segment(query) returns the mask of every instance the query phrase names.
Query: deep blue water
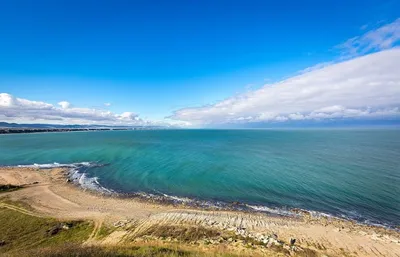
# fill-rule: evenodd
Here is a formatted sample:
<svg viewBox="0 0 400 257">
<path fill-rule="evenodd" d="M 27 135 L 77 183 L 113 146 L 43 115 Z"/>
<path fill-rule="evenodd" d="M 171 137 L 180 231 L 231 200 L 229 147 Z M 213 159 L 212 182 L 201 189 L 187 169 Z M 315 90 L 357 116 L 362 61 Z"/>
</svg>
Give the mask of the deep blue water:
<svg viewBox="0 0 400 257">
<path fill-rule="evenodd" d="M 93 167 L 87 170 L 87 177 L 97 177 L 100 185 L 118 192 L 130 193 L 135 192 L 160 193 L 203 200 L 230 202 L 237 201 L 252 205 L 280 208 L 300 208 L 355 219 L 362 222 L 368 222 L 396 226 L 400 226 L 400 131 L 395 129 L 353 130 L 176 130 L 84 132 L 0 135 L 0 165 L 94 162 L 108 165 L 100 167 Z"/>
</svg>

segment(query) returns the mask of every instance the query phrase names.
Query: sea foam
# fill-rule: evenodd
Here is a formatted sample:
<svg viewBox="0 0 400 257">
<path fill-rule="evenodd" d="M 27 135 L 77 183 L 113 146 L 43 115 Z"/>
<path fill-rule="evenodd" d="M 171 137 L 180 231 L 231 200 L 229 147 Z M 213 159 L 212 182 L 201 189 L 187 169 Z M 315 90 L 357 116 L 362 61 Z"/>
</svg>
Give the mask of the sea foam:
<svg viewBox="0 0 400 257">
<path fill-rule="evenodd" d="M 107 188 L 101 185 L 98 177 L 90 177 L 86 172 L 89 168 L 105 166 L 103 164 L 99 164 L 95 162 L 83 162 L 67 164 L 62 164 L 55 162 L 53 163 L 43 164 L 39 164 L 35 163 L 31 165 L 17 165 L 17 167 L 28 168 L 48 169 L 57 168 L 68 168 L 67 176 L 70 181 L 80 186 L 81 188 L 91 190 L 105 194 L 116 194 L 113 190 Z"/>
</svg>

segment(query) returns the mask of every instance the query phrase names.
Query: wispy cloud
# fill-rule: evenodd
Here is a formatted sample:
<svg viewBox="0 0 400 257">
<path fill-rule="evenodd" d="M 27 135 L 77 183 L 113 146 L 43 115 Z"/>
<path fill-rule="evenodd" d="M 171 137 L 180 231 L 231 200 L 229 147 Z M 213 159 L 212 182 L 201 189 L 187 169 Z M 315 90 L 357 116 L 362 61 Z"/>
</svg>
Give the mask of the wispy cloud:
<svg viewBox="0 0 400 257">
<path fill-rule="evenodd" d="M 392 49 L 360 57 L 340 63 L 325 66 L 314 69 L 300 75 L 272 84 L 265 85 L 260 89 L 227 99 L 216 104 L 202 107 L 186 108 L 176 111 L 170 118 L 185 121 L 200 125 L 205 124 L 217 124 L 255 122 L 279 122 L 291 120 L 305 120 L 351 118 L 370 118 L 399 116 L 400 96 L 400 74 L 397 70 L 400 66 L 400 49 Z"/>
<path fill-rule="evenodd" d="M 335 63 L 334 61 L 328 61 L 330 62 L 325 62 L 319 63 L 313 66 L 307 68 L 300 71 L 299 74 L 302 74 L 317 70 L 324 68 L 331 65 Z"/>
<path fill-rule="evenodd" d="M 394 47 L 400 44 L 400 17 L 391 23 L 386 24 L 382 25 L 383 21 L 379 21 L 375 25 L 381 25 L 380 27 L 367 31 L 365 30 L 373 25 L 367 24 L 360 27 L 360 30 L 365 34 L 351 38 L 340 44 L 335 46 L 334 49 L 339 51 L 339 56 L 330 61 L 319 63 L 310 67 L 308 67 L 298 72 L 300 74 L 301 74 L 316 70 L 347 60 L 360 56 L 371 53 L 389 49 Z"/>
<path fill-rule="evenodd" d="M 359 36 L 354 37 L 335 47 L 340 50 L 343 58 L 347 59 L 358 56 L 377 51 L 388 49 L 393 47 L 400 43 L 400 17 L 391 23 L 387 24 L 375 29 L 368 31 L 363 34 Z M 363 26 L 362 29 L 366 29 L 368 27 Z"/>
</svg>

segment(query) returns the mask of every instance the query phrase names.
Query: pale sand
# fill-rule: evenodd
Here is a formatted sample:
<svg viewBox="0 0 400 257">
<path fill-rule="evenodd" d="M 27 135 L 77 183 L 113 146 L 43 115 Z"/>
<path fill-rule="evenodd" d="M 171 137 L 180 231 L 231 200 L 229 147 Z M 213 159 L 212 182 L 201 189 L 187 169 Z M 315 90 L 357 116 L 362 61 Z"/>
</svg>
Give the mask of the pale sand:
<svg viewBox="0 0 400 257">
<path fill-rule="evenodd" d="M 239 227 L 239 233 L 257 237 L 263 234 L 268 235 L 277 234 L 280 240 L 287 242 L 292 238 L 296 238 L 296 244 L 301 247 L 313 249 L 330 256 L 400 256 L 400 233 L 377 227 L 358 225 L 351 222 L 324 218 L 317 219 L 307 216 L 297 219 L 281 217 L 273 217 L 262 214 L 255 214 L 226 211 L 206 211 L 148 203 L 132 199 L 123 199 L 103 196 L 87 192 L 71 184 L 67 183 L 62 169 L 51 169 L 41 170 L 30 168 L 9 168 L 1 167 L 0 172 L 0 184 L 26 185 L 24 189 L 8 193 L 1 193 L 0 197 L 7 197 L 11 200 L 27 202 L 33 209 L 35 214 L 63 219 L 92 219 L 98 228 L 103 222 L 111 224 L 119 223 L 126 226 L 132 226 L 131 230 L 118 230 L 105 239 L 103 243 L 116 244 L 124 237 L 137 233 L 155 224 L 172 225 L 200 225 L 214 229 L 238 231 Z"/>
</svg>

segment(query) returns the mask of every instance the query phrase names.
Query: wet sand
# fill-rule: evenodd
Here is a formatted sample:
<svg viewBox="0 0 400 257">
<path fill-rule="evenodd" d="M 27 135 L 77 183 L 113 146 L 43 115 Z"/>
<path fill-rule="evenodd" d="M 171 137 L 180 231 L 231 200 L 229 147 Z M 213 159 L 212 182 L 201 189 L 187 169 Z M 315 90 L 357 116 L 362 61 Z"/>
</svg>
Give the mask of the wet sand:
<svg viewBox="0 0 400 257">
<path fill-rule="evenodd" d="M 103 223 L 115 226 L 130 227 L 130 229 L 116 231 L 101 242 L 107 244 L 117 244 L 127 237 L 141 232 L 154 225 L 199 226 L 225 231 L 231 231 L 240 236 L 253 238 L 260 241 L 267 235 L 275 235 L 288 245 L 291 238 L 296 238 L 296 246 L 312 249 L 321 254 L 332 256 L 400 256 L 400 232 L 378 227 L 361 225 L 348 221 L 324 217 L 316 218 L 306 214 L 299 218 L 277 217 L 259 213 L 246 213 L 231 211 L 218 211 L 193 209 L 187 207 L 149 203 L 135 199 L 125 199 L 101 195 L 83 190 L 66 181 L 65 169 L 45 169 L 6 167 L 0 167 L 0 184 L 24 185 L 23 189 L 7 193 L 0 194 L 0 198 L 6 197 L 10 200 L 24 202 L 32 207 L 32 212 L 41 216 L 55 217 L 61 219 L 86 219 L 93 220 L 98 228 Z M 2 207 L 8 207 L 4 203 Z"/>
</svg>

